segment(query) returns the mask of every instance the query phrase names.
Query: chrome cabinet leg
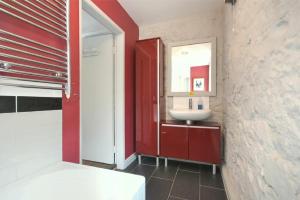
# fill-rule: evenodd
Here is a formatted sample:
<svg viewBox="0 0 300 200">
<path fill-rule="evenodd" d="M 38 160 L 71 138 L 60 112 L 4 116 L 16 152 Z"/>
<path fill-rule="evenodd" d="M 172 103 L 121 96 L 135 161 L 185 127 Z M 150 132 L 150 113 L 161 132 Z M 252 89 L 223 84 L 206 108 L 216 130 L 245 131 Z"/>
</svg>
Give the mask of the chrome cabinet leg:
<svg viewBox="0 0 300 200">
<path fill-rule="evenodd" d="M 165 158 L 165 167 L 169 166 L 168 165 L 168 160 L 169 159 Z"/>
<path fill-rule="evenodd" d="M 138 155 L 138 163 L 140 166 L 141 162 L 141 155 Z"/>
<path fill-rule="evenodd" d="M 159 164 L 159 157 L 156 157 L 156 165 L 158 168 Z"/>
<path fill-rule="evenodd" d="M 216 164 L 213 164 L 213 175 L 217 174 L 216 173 Z"/>
</svg>

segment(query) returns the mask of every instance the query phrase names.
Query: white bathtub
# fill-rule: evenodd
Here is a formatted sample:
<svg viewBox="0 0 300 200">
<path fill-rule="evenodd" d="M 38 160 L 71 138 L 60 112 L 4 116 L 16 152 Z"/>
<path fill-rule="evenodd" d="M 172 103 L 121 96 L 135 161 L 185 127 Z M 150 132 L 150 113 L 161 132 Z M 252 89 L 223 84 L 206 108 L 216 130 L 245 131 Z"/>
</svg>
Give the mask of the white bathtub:
<svg viewBox="0 0 300 200">
<path fill-rule="evenodd" d="M 63 162 L 62 162 L 36 173 L 36 174 L 2 188 L 0 188 L 0 200 L 145 200 L 145 177 L 125 173 L 109 170 L 79 165 Z"/>
</svg>

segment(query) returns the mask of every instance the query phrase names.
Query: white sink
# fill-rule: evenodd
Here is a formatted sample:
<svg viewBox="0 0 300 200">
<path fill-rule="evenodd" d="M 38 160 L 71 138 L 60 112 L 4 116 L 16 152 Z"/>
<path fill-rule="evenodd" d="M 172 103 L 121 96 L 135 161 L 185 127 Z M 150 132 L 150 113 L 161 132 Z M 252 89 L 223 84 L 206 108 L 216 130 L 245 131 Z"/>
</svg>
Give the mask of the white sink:
<svg viewBox="0 0 300 200">
<path fill-rule="evenodd" d="M 206 119 L 211 116 L 211 110 L 208 109 L 204 110 L 198 110 L 180 109 L 173 109 L 169 111 L 170 115 L 175 119 L 180 120 L 186 120 L 188 124 L 191 124 L 193 120 L 194 121 L 198 121 Z"/>
</svg>

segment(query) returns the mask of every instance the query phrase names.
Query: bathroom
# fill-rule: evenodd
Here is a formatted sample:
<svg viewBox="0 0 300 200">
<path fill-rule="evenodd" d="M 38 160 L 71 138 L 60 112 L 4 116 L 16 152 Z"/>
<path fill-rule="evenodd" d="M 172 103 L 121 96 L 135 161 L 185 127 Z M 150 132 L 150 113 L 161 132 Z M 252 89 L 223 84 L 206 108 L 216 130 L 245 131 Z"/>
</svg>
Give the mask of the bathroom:
<svg viewBox="0 0 300 200">
<path fill-rule="evenodd" d="M 74 0 L 16 1 L 2 0 L 0 7 L 0 200 L 64 199 L 169 200 L 183 199 L 212 200 L 296 200 L 300 199 L 300 62 L 300 28 L 299 19 L 300 2 L 296 0 L 285 1 L 275 0 L 163 0 Z M 190 54 L 188 47 L 198 46 L 207 59 L 200 62 L 196 55 L 197 63 L 176 65 L 175 53 L 180 51 L 178 60 Z M 203 77 L 192 77 L 192 69 L 200 66 L 206 70 Z"/>
</svg>

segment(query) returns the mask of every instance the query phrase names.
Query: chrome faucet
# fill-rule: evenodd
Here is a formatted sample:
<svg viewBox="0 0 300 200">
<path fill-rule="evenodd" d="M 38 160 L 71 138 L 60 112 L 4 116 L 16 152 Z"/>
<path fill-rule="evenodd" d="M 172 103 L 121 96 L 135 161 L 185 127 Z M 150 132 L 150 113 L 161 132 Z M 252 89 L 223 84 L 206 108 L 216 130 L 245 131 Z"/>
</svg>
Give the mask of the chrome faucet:
<svg viewBox="0 0 300 200">
<path fill-rule="evenodd" d="M 193 109 L 192 106 L 193 108 L 192 98 L 189 98 L 189 109 L 192 110 Z"/>
</svg>

